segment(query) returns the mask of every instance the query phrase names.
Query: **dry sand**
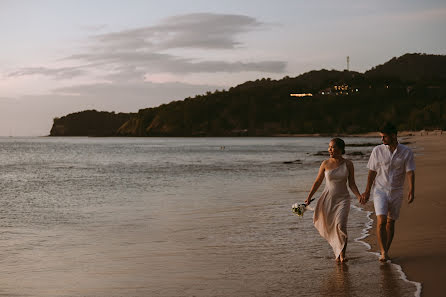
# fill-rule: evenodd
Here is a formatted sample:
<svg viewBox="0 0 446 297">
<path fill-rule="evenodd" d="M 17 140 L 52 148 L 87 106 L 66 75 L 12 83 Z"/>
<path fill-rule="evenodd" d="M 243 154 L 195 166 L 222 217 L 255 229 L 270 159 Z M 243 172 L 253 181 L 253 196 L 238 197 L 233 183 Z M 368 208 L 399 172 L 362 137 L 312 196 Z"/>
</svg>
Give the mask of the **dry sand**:
<svg viewBox="0 0 446 297">
<path fill-rule="evenodd" d="M 446 133 L 429 133 L 414 132 L 402 134 L 398 139 L 402 142 L 412 142 L 408 145 L 413 148 L 416 155 L 415 201 L 411 204 L 403 203 L 399 220 L 396 221 L 395 236 L 389 254 L 393 262 L 401 265 L 408 279 L 422 283 L 422 296 L 446 296 L 446 160 Z M 366 240 L 372 245 L 372 251 L 378 251 L 376 240 L 375 224 Z M 373 203 L 368 203 L 366 207 L 373 211 Z M 407 198 L 407 189 L 404 197 Z M 376 217 L 372 217 L 376 223 Z"/>
</svg>

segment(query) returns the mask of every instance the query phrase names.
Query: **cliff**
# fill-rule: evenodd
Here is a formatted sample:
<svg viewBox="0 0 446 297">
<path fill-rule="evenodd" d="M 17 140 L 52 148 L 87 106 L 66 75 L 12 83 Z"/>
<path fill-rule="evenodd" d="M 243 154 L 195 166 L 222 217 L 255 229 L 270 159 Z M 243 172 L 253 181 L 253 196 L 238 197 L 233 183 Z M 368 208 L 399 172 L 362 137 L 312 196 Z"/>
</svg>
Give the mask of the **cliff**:
<svg viewBox="0 0 446 297">
<path fill-rule="evenodd" d="M 112 136 L 116 135 L 116 131 L 124 124 L 132 118 L 133 114 L 125 113 L 120 113 L 116 114 L 113 112 L 99 112 L 95 110 L 89 110 L 81 112 L 73 113 L 60 118 L 55 118 L 50 132 L 50 136 Z"/>
</svg>

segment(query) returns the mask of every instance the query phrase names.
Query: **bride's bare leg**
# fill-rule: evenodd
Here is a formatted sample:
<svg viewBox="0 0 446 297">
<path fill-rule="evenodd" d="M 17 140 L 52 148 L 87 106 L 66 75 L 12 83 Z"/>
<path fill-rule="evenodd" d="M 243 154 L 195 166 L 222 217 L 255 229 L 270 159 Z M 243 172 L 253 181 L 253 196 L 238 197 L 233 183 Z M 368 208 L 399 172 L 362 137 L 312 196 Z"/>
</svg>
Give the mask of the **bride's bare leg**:
<svg viewBox="0 0 446 297">
<path fill-rule="evenodd" d="M 347 262 L 346 253 L 347 246 L 347 242 L 346 240 L 343 250 L 341 252 L 340 257 L 339 257 L 341 262 L 343 262 L 341 263 Z"/>
</svg>

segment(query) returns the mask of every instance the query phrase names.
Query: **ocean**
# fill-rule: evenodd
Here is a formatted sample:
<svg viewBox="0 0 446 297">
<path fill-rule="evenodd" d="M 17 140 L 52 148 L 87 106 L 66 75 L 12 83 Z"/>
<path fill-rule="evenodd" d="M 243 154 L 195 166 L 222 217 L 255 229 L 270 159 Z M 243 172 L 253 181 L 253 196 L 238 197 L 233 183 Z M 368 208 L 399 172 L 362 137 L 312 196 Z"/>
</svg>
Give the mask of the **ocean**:
<svg viewBox="0 0 446 297">
<path fill-rule="evenodd" d="M 382 264 L 361 240 L 370 224 L 369 214 L 354 200 L 349 216 L 347 264 L 336 264 L 331 248 L 312 225 L 312 211 L 307 211 L 302 218 L 292 215 L 291 204 L 305 200 L 323 159 L 330 139 L 325 137 L 253 138 L 42 138 L 0 138 L 0 296 L 83 296 L 87 297 L 154 296 L 418 296 L 420 287 L 405 279 L 398 265 Z M 347 146 L 351 144 L 380 143 L 376 138 L 346 137 L 347 157 L 354 161 L 358 188 L 364 189 L 367 174 L 366 163 L 373 146 Z M 323 191 L 323 184 L 315 197 Z"/>
</svg>

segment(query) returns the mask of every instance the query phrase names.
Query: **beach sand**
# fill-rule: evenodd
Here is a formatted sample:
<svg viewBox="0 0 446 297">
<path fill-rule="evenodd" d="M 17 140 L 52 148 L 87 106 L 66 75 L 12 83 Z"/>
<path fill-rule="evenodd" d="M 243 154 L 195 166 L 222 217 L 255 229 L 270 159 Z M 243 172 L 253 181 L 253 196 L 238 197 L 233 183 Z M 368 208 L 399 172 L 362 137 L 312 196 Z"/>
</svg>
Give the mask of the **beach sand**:
<svg viewBox="0 0 446 297">
<path fill-rule="evenodd" d="M 412 204 L 403 203 L 399 220 L 396 221 L 395 236 L 389 254 L 393 262 L 401 266 L 408 279 L 422 283 L 422 296 L 446 296 L 446 283 L 445 279 L 446 271 L 446 175 L 446 133 L 441 134 L 431 133 L 422 135 L 418 133 L 405 133 L 398 138 L 402 142 L 410 142 L 409 146 L 413 148 L 416 153 L 416 168 L 415 199 Z M 369 236 L 366 240 L 372 247 L 371 251 L 378 251 L 376 239 L 376 218 L 373 214 L 371 217 L 375 222 Z M 368 202 L 366 209 L 373 211 L 373 204 Z M 404 196 L 407 197 L 407 188 Z"/>
</svg>

